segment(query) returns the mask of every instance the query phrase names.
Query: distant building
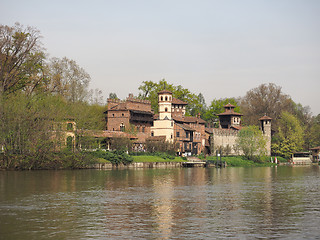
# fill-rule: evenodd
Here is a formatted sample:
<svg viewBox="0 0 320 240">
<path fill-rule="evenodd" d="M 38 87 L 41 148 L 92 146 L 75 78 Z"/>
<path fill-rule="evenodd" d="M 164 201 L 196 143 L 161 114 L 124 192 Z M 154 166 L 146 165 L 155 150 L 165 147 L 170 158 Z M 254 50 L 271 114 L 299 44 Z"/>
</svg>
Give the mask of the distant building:
<svg viewBox="0 0 320 240">
<path fill-rule="evenodd" d="M 205 137 L 205 121 L 200 118 L 200 116 L 196 117 L 185 116 L 186 108 L 187 103 L 178 99 L 172 97 L 172 92 L 166 90 L 158 92 L 159 114 L 155 116 L 154 125 L 151 129 L 151 136 L 165 136 L 165 139 L 173 143 L 177 143 L 178 147 L 177 152 L 183 154 L 188 155 L 195 154 L 193 155 L 199 154 L 204 151 L 206 142 Z"/>
<path fill-rule="evenodd" d="M 151 105 L 150 101 L 134 98 L 130 93 L 126 100 L 112 99 L 108 99 L 108 108 L 106 112 L 107 116 L 106 118 L 107 122 L 107 130 L 111 132 L 116 132 L 118 131 L 134 133 L 137 138 L 137 142 L 144 143 L 145 141 L 151 134 L 150 128 L 153 126 L 153 112 L 151 109 Z"/>
<path fill-rule="evenodd" d="M 219 128 L 213 128 L 205 130 L 209 133 L 213 132 L 211 136 L 208 140 L 210 143 L 212 153 L 215 153 L 217 151 L 221 152 L 225 155 L 241 155 L 242 153 L 237 146 L 237 142 L 239 131 L 242 127 L 241 124 L 241 120 L 242 114 L 234 112 L 235 105 L 228 104 L 224 106 L 225 112 L 218 114 L 219 118 Z M 271 154 L 271 117 L 265 116 L 259 119 L 260 123 L 260 128 L 267 141 L 266 146 L 266 154 L 270 156 Z"/>
</svg>

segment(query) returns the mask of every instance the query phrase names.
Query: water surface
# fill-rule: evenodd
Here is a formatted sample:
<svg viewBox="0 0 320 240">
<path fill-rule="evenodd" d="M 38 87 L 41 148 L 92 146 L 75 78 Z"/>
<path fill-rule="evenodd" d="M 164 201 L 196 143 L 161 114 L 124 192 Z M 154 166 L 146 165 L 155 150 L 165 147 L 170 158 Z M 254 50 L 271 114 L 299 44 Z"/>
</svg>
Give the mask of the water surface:
<svg viewBox="0 0 320 240">
<path fill-rule="evenodd" d="M 228 168 L 223 169 L 209 168 L 142 169 L 134 170 L 84 170 L 62 171 L 24 171 L 20 172 L 6 171 L 0 172 L 0 239 L 278 239 L 316 239 L 320 234 L 320 173 L 319 166 L 308 166 L 304 167 Z"/>
</svg>

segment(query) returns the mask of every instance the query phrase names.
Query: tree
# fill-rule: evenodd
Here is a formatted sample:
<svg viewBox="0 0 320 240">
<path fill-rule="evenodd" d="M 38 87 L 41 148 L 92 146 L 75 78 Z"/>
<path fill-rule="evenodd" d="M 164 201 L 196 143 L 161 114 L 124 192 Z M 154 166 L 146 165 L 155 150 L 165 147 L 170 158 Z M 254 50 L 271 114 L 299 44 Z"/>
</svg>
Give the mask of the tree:
<svg viewBox="0 0 320 240">
<path fill-rule="evenodd" d="M 109 93 L 109 99 L 118 99 L 117 94 L 115 93 Z"/>
<path fill-rule="evenodd" d="M 40 34 L 37 29 L 30 27 L 25 28 L 17 22 L 12 28 L 6 25 L 0 25 L 0 95 L 4 93 L 12 93 L 18 90 L 27 88 L 31 92 L 39 85 L 42 80 L 42 65 L 44 58 L 44 53 L 41 47 Z"/>
<path fill-rule="evenodd" d="M 182 87 L 181 85 L 175 86 L 173 84 L 169 84 L 164 78 L 157 83 L 150 81 L 144 81 L 139 87 L 140 92 L 139 94 L 139 98 L 144 99 L 151 101 L 151 106 L 157 114 L 158 108 L 158 92 L 162 90 L 168 90 L 172 92 L 174 98 L 187 102 L 188 104 L 186 107 L 186 115 L 196 115 L 205 111 L 205 103 L 203 95 L 201 93 L 198 95 L 192 93 L 187 89 Z"/>
<path fill-rule="evenodd" d="M 246 94 L 240 101 L 240 107 L 243 114 L 243 122 L 248 125 L 255 125 L 259 122 L 257 120 L 262 116 L 267 115 L 273 119 L 273 128 L 276 129 L 278 119 L 283 111 L 292 111 L 293 106 L 293 102 L 289 96 L 285 94 L 281 91 L 281 87 L 271 83 L 267 84 L 262 84 L 256 88 L 249 90 Z"/>
<path fill-rule="evenodd" d="M 310 130 L 310 137 L 311 135 L 310 142 L 310 147 L 315 147 L 320 146 L 320 114 L 318 114 L 318 115 L 312 118 Z"/>
<path fill-rule="evenodd" d="M 240 107 L 238 106 L 238 102 L 233 98 L 224 98 L 226 99 L 222 99 L 216 100 L 217 99 L 212 100 L 212 101 L 206 112 L 204 113 L 203 118 L 208 122 L 210 126 L 218 127 L 219 126 L 218 121 L 219 123 L 219 119 L 218 114 L 223 113 L 225 109 L 224 110 L 224 106 L 230 103 L 231 104 L 235 106 L 236 106 L 235 111 L 236 112 L 240 112 Z"/>
<path fill-rule="evenodd" d="M 259 159 L 258 157 L 265 155 L 266 151 L 266 140 L 263 135 L 262 133 L 257 126 L 250 125 L 252 126 L 243 127 L 239 132 L 239 133 L 237 141 L 238 148 L 243 152 L 244 156 L 250 160 L 255 160 Z"/>
<path fill-rule="evenodd" d="M 73 60 L 69 59 L 65 57 L 63 59 L 55 58 L 50 59 L 50 63 L 48 65 L 48 73 L 50 81 L 48 84 L 47 91 L 58 94 L 62 96 L 66 99 L 71 102 L 84 101 L 88 101 L 89 93 L 88 89 L 90 80 L 90 75 Z"/>
<path fill-rule="evenodd" d="M 292 114 L 287 112 L 283 112 L 279 121 L 278 127 L 278 131 L 273 140 L 272 149 L 275 154 L 282 156 L 288 159 L 293 152 L 301 151 L 303 149 L 304 139 L 304 129 L 301 125 L 300 121 Z"/>
</svg>

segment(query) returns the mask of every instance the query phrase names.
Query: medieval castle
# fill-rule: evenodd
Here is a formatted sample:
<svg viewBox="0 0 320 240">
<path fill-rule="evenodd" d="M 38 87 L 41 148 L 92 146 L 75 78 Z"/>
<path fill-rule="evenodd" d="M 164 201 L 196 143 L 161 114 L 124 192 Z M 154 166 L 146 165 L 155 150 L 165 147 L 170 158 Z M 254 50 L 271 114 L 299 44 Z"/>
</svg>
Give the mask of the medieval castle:
<svg viewBox="0 0 320 240">
<path fill-rule="evenodd" d="M 103 134 L 109 138 L 123 136 L 127 137 L 133 140 L 136 151 L 143 150 L 143 145 L 147 139 L 162 139 L 177 144 L 177 153 L 184 155 L 210 154 L 218 150 L 222 150 L 229 154 L 234 155 L 242 154 L 238 149 L 236 144 L 239 131 L 241 128 L 241 114 L 234 111 L 235 106 L 229 104 L 224 106 L 225 112 L 217 115 L 219 116 L 219 128 L 206 128 L 205 121 L 198 116 L 185 116 L 187 103 L 173 97 L 171 92 L 167 90 L 163 90 L 158 93 L 158 114 L 154 114 L 152 109 L 150 101 L 137 99 L 130 94 L 126 100 L 108 99 L 108 108 L 106 112 L 107 129 Z M 267 141 L 266 148 L 267 155 L 271 155 L 271 117 L 264 116 L 259 119 L 260 123 L 260 128 Z"/>
</svg>

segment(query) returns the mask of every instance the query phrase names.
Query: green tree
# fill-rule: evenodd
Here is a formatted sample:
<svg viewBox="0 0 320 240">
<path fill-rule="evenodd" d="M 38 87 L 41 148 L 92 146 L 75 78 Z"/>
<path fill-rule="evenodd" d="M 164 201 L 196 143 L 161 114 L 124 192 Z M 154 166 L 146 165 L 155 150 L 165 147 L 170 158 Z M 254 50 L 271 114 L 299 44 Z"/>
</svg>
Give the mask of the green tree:
<svg viewBox="0 0 320 240">
<path fill-rule="evenodd" d="M 240 112 L 240 107 L 239 107 L 237 102 L 236 99 L 232 98 L 224 98 L 226 99 L 222 99 L 216 100 L 217 99 L 212 100 L 211 104 L 210 105 L 207 109 L 203 116 L 204 120 L 206 120 L 210 126 L 214 127 L 218 127 L 219 125 L 218 126 L 219 119 L 218 114 L 223 113 L 225 109 L 224 110 L 224 106 L 230 103 L 231 104 L 235 106 L 236 106 L 235 111 L 236 112 Z"/>
<path fill-rule="evenodd" d="M 255 126 L 251 125 L 243 128 L 239 131 L 239 135 L 237 141 L 238 148 L 243 152 L 244 156 L 250 160 L 257 160 L 266 153 L 266 140 L 257 126 Z"/>
<path fill-rule="evenodd" d="M 287 112 L 283 112 L 279 121 L 278 127 L 278 131 L 273 140 L 272 149 L 275 154 L 282 156 L 288 159 L 293 152 L 301 151 L 303 149 L 304 141 L 304 129 L 299 120 L 292 114 Z"/>
<path fill-rule="evenodd" d="M 173 95 L 173 97 L 179 99 L 188 103 L 186 107 L 186 115 L 196 115 L 199 113 L 205 112 L 205 103 L 203 95 L 201 93 L 198 95 L 192 93 L 187 89 L 182 87 L 181 85 L 175 86 L 173 84 L 169 84 L 165 79 L 161 79 L 158 83 L 150 81 L 144 81 L 139 87 L 140 92 L 139 94 L 139 98 L 144 99 L 151 101 L 151 107 L 157 114 L 158 110 L 158 92 L 165 89 L 171 91 Z"/>
<path fill-rule="evenodd" d="M 310 148 L 320 146 L 320 114 L 317 114 L 319 115 L 313 117 L 311 121 L 311 125 L 309 135 L 310 133 Z"/>
</svg>

